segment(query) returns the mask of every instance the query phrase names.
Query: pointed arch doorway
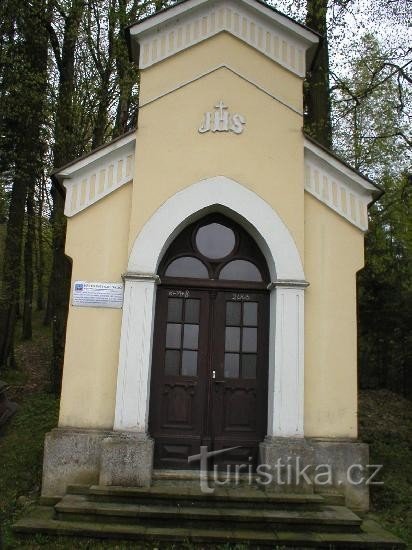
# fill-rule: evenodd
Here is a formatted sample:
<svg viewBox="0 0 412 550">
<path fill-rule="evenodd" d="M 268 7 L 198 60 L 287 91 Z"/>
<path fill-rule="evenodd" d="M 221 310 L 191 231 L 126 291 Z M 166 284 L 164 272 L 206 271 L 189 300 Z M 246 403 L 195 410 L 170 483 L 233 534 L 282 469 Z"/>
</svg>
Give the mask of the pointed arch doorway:
<svg viewBox="0 0 412 550">
<path fill-rule="evenodd" d="M 187 457 L 199 453 L 200 445 L 206 445 L 209 451 L 235 447 L 237 449 L 214 456 L 214 464 L 221 468 L 231 464 L 257 464 L 259 444 L 267 433 L 269 301 L 268 285 L 270 277 L 264 256 L 250 235 L 236 223 L 221 214 L 212 214 L 186 227 L 171 243 L 159 267 L 160 284 L 157 291 L 150 398 L 149 431 L 155 442 L 154 466 L 160 468 L 190 468 Z"/>
</svg>

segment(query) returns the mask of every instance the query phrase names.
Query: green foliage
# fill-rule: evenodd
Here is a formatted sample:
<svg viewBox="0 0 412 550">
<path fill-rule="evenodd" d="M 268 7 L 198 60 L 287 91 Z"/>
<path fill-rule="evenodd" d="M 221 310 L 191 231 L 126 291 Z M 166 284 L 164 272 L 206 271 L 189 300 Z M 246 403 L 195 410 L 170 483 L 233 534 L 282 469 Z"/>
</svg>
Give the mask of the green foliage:
<svg viewBox="0 0 412 550">
<path fill-rule="evenodd" d="M 386 192 L 371 209 L 369 231 L 366 235 L 366 267 L 359 275 L 359 359 L 361 388 L 387 388 L 412 396 L 412 379 L 407 366 L 411 364 L 412 340 L 409 329 L 412 324 L 412 266 L 411 262 L 412 244 L 412 182 L 407 170 L 411 160 L 411 138 L 408 120 L 411 113 L 411 92 L 392 67 L 391 51 L 382 47 L 376 39 L 366 33 L 349 55 L 348 72 L 339 82 L 333 94 L 334 132 L 335 147 L 344 159 L 380 184 Z"/>
<path fill-rule="evenodd" d="M 339 153 L 357 169 L 378 180 L 389 175 L 396 176 L 409 166 L 412 159 L 411 152 L 412 138 L 410 130 L 411 105 L 412 93 L 406 82 L 401 80 L 394 64 L 394 53 L 390 47 L 383 47 L 375 37 L 367 33 L 348 50 L 346 72 L 336 83 L 333 93 L 334 144 Z"/>
<path fill-rule="evenodd" d="M 410 370 L 412 355 L 412 338 L 410 330 L 412 323 L 412 268 L 411 264 L 412 246 L 412 188 L 410 177 L 405 173 L 398 177 L 386 176 L 382 180 L 386 193 L 372 210 L 370 217 L 370 230 L 366 237 L 366 268 L 359 274 L 359 296 L 360 338 L 359 347 L 360 379 L 361 387 L 385 387 L 412 397 L 412 380 Z"/>
<path fill-rule="evenodd" d="M 4 522 L 9 523 L 17 506 L 18 497 L 29 494 L 37 494 L 41 481 L 41 469 L 44 439 L 44 434 L 55 426 L 57 420 L 58 402 L 49 394 L 36 394 L 26 398 L 24 402 L 20 404 L 20 409 L 7 427 L 5 432 L 0 439 L 0 453 L 2 465 L 0 472 L 0 525 Z"/>
<path fill-rule="evenodd" d="M 8 211 L 9 205 L 9 198 L 4 186 L 2 182 L 0 180 L 0 226 L 6 222 L 7 218 Z"/>
<path fill-rule="evenodd" d="M 389 391 L 382 390 L 362 392 L 360 399 L 360 435 L 363 441 L 370 445 L 370 464 L 384 465 L 378 476 L 380 481 L 384 481 L 382 485 L 375 485 L 371 487 L 371 498 L 372 512 L 377 515 L 378 521 L 401 538 L 412 547 L 412 495 L 411 491 L 412 481 L 412 473 L 409 466 L 412 462 L 412 410 L 410 406 L 410 402 Z"/>
</svg>

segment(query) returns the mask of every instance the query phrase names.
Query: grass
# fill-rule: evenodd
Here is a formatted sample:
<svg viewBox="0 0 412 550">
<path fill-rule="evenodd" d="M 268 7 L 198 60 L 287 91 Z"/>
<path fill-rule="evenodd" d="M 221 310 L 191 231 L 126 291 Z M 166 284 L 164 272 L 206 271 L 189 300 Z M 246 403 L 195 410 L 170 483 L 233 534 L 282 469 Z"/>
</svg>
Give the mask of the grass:
<svg viewBox="0 0 412 550">
<path fill-rule="evenodd" d="M 41 468 L 44 439 L 44 434 L 56 425 L 58 408 L 58 402 L 53 396 L 46 394 L 36 394 L 28 396 L 20 406 L 19 410 L 8 426 L 0 440 L 1 467 L 0 472 L 0 522 L 3 526 L 4 532 L 4 545 L 11 548 L 16 547 L 12 542 L 10 525 L 18 509 L 22 508 L 35 501 L 40 490 L 41 476 Z"/>
<path fill-rule="evenodd" d="M 16 352 L 19 370 L 1 374 L 10 386 L 9 397 L 19 403 L 19 410 L 0 435 L 0 550 L 17 548 L 34 549 L 46 548 L 55 549 L 99 549 L 156 548 L 156 545 L 113 540 L 101 541 L 93 539 L 49 536 L 41 535 L 22 537 L 13 534 L 11 527 L 13 521 L 25 513 L 37 499 L 40 493 L 42 458 L 44 434 L 57 425 L 58 401 L 48 390 L 50 351 L 50 332 L 41 325 L 41 316 L 35 318 L 33 341 L 19 343 Z M 372 487 L 372 517 L 408 543 L 408 547 L 412 549 L 412 526 L 411 475 L 410 466 L 412 462 L 412 415 L 410 402 L 390 392 L 384 391 L 362 392 L 360 403 L 360 428 L 362 440 L 370 444 L 371 464 L 383 464 L 382 477 L 385 485 Z M 220 545 L 221 550 L 245 550 L 244 545 Z M 187 549 L 196 548 L 191 544 L 169 545 L 170 549 Z"/>
</svg>

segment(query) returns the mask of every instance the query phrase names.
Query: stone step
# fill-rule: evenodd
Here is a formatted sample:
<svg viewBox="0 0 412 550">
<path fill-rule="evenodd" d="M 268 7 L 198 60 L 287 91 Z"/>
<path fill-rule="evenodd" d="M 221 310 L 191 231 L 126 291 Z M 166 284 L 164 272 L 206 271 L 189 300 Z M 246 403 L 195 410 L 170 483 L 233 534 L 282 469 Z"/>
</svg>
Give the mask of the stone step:
<svg viewBox="0 0 412 550">
<path fill-rule="evenodd" d="M 193 482 L 199 484 L 199 470 L 172 470 L 162 469 L 158 470 L 154 469 L 152 475 L 152 482 L 154 485 L 172 481 L 175 482 L 188 483 Z M 251 480 L 249 474 L 240 472 L 236 474 L 232 472 L 228 474 L 225 470 L 217 473 L 218 479 L 229 479 L 230 483 L 237 483 L 243 485 L 251 485 Z M 214 472 L 212 471 L 207 472 L 209 480 L 214 479 Z M 256 474 L 252 474 L 252 484 L 254 475 Z"/>
<path fill-rule="evenodd" d="M 374 522 L 364 522 L 362 529 L 359 533 L 339 533 L 317 532 L 311 528 L 306 531 L 276 530 L 267 525 L 265 529 L 234 530 L 230 526 L 215 528 L 187 528 L 168 526 L 149 526 L 141 525 L 64 521 L 55 519 L 53 508 L 37 506 L 32 512 L 30 516 L 20 520 L 12 527 L 16 533 L 25 534 L 41 533 L 68 536 L 84 537 L 109 538 L 120 540 L 135 540 L 154 543 L 163 542 L 206 544 L 248 543 L 255 546 L 306 548 L 328 548 L 361 550 L 365 549 L 384 550 L 402 550 L 406 548 L 405 544 L 394 536 L 386 532 Z"/>
<path fill-rule="evenodd" d="M 182 486 L 199 486 L 199 470 L 193 470 L 154 469 L 152 475 L 152 485 L 160 487 L 171 483 L 178 483 Z M 330 487 L 326 491 L 317 492 L 316 495 L 320 495 L 325 503 L 333 505 L 345 505 L 345 496 L 337 491 Z M 233 487 L 238 484 L 241 489 L 249 486 L 256 487 L 256 483 L 250 484 L 250 478 L 248 474 L 242 473 L 236 475 L 232 473 L 229 477 L 229 485 Z M 226 472 L 220 472 L 219 477 L 226 479 L 227 475 Z M 213 480 L 214 472 L 208 472 L 209 478 Z"/>
<path fill-rule="evenodd" d="M 319 506 L 325 502 L 322 496 L 313 494 L 283 493 L 277 493 L 256 487 L 228 489 L 222 487 L 215 489 L 213 493 L 204 493 L 198 484 L 188 487 L 179 483 L 173 484 L 169 483 L 158 486 L 152 486 L 148 488 L 107 486 L 89 486 L 87 493 L 90 500 L 110 502 L 114 499 L 120 502 L 129 502 L 142 503 L 147 502 L 160 503 L 164 501 L 172 501 L 176 503 L 195 502 L 201 506 L 213 503 L 223 507 L 227 506 L 238 507 L 253 507 L 258 506 L 271 508 L 275 505 L 279 507 L 291 505 L 298 506 Z"/>
<path fill-rule="evenodd" d="M 286 509 L 270 509 L 230 508 L 197 506 L 188 502 L 184 505 L 171 503 L 165 505 L 151 504 L 133 504 L 114 501 L 110 502 L 91 502 L 86 495 L 66 495 L 55 507 L 58 519 L 73 521 L 93 521 L 118 523 L 141 522 L 147 525 L 162 524 L 166 521 L 173 525 L 177 522 L 183 526 L 200 527 L 207 524 L 212 527 L 227 522 L 242 529 L 252 524 L 257 528 L 269 524 L 280 528 L 289 525 L 296 529 L 305 529 L 309 526 L 320 531 L 324 530 L 333 531 L 343 530 L 352 532 L 358 531 L 362 522 L 360 518 L 344 506 L 323 506 L 320 510 Z"/>
<path fill-rule="evenodd" d="M 127 490 L 123 488 L 99 486 L 100 490 L 96 491 L 96 486 L 92 486 L 92 494 L 89 485 L 75 484 L 67 486 L 67 494 L 89 494 L 91 499 L 102 501 L 109 501 L 115 496 L 119 501 L 144 502 L 158 502 L 162 500 L 187 500 L 187 489 L 190 488 L 190 500 L 199 500 L 199 504 L 204 501 L 208 502 L 207 496 L 199 490 L 199 480 L 193 481 L 175 481 L 163 479 L 159 479 L 153 483 L 150 489 Z M 269 508 L 275 505 L 279 506 L 292 504 L 297 506 L 314 507 L 324 504 L 339 506 L 345 506 L 345 497 L 337 492 L 327 492 L 306 494 L 294 493 L 283 493 L 266 490 L 255 485 L 246 487 L 242 486 L 232 489 L 227 504 L 231 506 L 241 506 L 243 502 L 247 502 L 249 506 L 255 506 L 265 500 Z M 215 497 L 209 497 L 209 501 L 214 499 L 224 507 L 225 503 L 220 488 L 215 490 Z M 41 503 L 47 506 L 56 504 L 59 499 L 42 499 Z M 246 491 L 251 490 L 251 498 L 243 498 Z M 241 495 L 238 503 L 235 497 Z M 181 488 L 184 487 L 183 495 Z"/>
</svg>

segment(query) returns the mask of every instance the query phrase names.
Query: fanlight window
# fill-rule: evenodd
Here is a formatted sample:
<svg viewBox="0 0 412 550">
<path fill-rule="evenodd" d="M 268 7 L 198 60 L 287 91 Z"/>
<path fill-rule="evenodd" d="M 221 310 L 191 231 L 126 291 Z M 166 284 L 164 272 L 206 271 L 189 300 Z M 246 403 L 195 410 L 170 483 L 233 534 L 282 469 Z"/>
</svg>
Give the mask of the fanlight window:
<svg viewBox="0 0 412 550">
<path fill-rule="evenodd" d="M 209 278 L 209 275 L 207 269 L 203 263 L 198 259 L 194 257 L 185 256 L 177 259 L 171 262 L 167 268 L 164 276 L 171 277 Z"/>
<path fill-rule="evenodd" d="M 269 280 L 268 269 L 262 253 L 249 234 L 234 222 L 219 214 L 213 214 L 187 227 L 171 244 L 160 266 L 159 273 L 162 279 L 166 279 L 170 282 L 174 279 L 189 279 L 202 280 L 209 286 L 230 286 L 231 281 L 238 286 L 240 282 L 264 288 Z"/>
<path fill-rule="evenodd" d="M 229 255 L 234 249 L 236 242 L 235 234 L 233 230 L 219 223 L 211 223 L 199 228 L 196 233 L 196 246 L 201 254 L 210 259 L 220 259 Z"/>
<path fill-rule="evenodd" d="M 221 271 L 219 278 L 223 280 L 251 281 L 261 282 L 262 278 L 261 274 L 259 270 L 252 262 L 244 260 L 233 260 L 224 266 Z"/>
</svg>

